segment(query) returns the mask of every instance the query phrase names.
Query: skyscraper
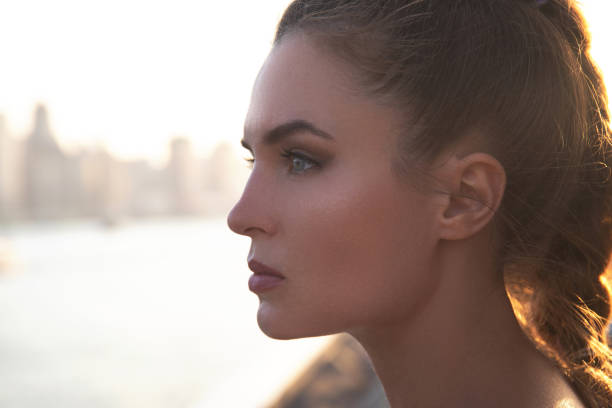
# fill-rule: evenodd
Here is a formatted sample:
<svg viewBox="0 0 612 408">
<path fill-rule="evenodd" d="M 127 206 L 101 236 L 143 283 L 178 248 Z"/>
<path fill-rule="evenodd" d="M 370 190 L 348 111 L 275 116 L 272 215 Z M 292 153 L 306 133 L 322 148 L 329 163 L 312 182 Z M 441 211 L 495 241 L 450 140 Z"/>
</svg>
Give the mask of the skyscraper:
<svg viewBox="0 0 612 408">
<path fill-rule="evenodd" d="M 66 158 L 60 149 L 50 129 L 47 110 L 43 105 L 38 105 L 35 111 L 32 131 L 27 138 L 25 144 L 25 161 L 24 166 L 25 186 L 25 207 L 28 216 L 37 219 L 52 218 L 64 215 L 66 207 L 66 187 L 65 182 Z"/>
<path fill-rule="evenodd" d="M 188 139 L 182 138 L 175 138 L 171 141 L 170 150 L 170 158 L 167 169 L 171 198 L 173 205 L 173 212 L 179 214 L 194 214 L 200 212 L 201 188 L 201 170 L 195 157 L 192 150 L 191 144 Z"/>
<path fill-rule="evenodd" d="M 4 116 L 0 115 L 0 220 L 20 217 L 23 179 L 22 167 L 23 163 L 21 144 L 10 136 Z"/>
</svg>

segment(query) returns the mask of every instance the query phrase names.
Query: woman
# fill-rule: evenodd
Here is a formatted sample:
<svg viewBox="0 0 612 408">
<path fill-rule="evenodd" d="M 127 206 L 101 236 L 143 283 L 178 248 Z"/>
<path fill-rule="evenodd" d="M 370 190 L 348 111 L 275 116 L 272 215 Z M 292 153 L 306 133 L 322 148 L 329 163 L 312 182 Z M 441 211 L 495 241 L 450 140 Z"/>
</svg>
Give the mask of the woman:
<svg viewBox="0 0 612 408">
<path fill-rule="evenodd" d="M 259 296 L 258 323 L 267 336 L 284 339 L 348 332 L 367 350 L 393 407 L 612 407 L 612 359 L 604 331 L 610 315 L 610 293 L 602 278 L 611 251 L 610 126 L 603 82 L 588 53 L 589 40 L 581 14 L 573 1 L 467 0 L 296 0 L 290 5 L 279 24 L 274 46 L 256 81 L 242 143 L 253 155 L 253 170 L 241 198 L 227 218 L 232 231 L 251 237 L 249 288 Z"/>
</svg>

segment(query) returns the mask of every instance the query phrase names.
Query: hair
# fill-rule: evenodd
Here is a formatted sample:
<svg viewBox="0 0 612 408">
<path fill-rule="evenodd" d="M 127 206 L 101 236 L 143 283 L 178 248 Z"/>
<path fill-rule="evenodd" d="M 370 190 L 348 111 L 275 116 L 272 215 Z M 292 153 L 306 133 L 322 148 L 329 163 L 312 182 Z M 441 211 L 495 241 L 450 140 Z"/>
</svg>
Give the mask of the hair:
<svg viewBox="0 0 612 408">
<path fill-rule="evenodd" d="M 606 92 L 602 78 L 589 53 L 590 38 L 582 14 L 573 0 L 295 0 L 287 9 L 277 29 L 275 45 L 291 32 L 303 33 L 355 69 L 358 88 L 406 113 L 406 125 L 411 127 L 398 142 L 406 169 L 418 158 L 432 158 L 476 128 L 487 136 L 486 146 L 506 170 L 507 186 L 497 217 L 502 244 L 499 257 L 507 291 L 519 322 L 534 344 L 558 365 L 585 403 L 592 407 L 612 407 L 612 355 L 605 332 L 610 319 L 610 292 L 604 279 L 612 244 L 612 196 L 610 174 L 612 142 Z"/>
</svg>

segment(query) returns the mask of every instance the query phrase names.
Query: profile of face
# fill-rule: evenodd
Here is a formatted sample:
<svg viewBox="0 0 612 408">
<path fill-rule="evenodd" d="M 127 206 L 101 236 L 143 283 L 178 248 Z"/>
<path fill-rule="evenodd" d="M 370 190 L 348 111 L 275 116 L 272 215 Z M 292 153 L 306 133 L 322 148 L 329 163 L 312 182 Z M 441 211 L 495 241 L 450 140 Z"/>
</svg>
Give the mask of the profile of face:
<svg viewBox="0 0 612 408">
<path fill-rule="evenodd" d="M 272 50 L 255 83 L 250 108 L 247 115 L 243 143 L 254 157 L 252 172 L 241 197 L 229 215 L 228 223 L 232 231 L 252 238 L 248 257 L 251 266 L 257 273 L 275 271 L 283 279 L 273 278 L 251 288 L 259 296 L 258 323 L 263 332 L 271 337 L 284 339 L 323 335 L 397 323 L 411 318 L 435 287 L 437 279 L 432 268 L 438 237 L 434 221 L 437 195 L 417 190 L 394 170 L 393 163 L 399 158 L 398 143 L 399 113 L 356 91 L 350 77 L 350 68 L 317 47 L 304 35 L 298 33 L 287 36 Z"/>
</svg>

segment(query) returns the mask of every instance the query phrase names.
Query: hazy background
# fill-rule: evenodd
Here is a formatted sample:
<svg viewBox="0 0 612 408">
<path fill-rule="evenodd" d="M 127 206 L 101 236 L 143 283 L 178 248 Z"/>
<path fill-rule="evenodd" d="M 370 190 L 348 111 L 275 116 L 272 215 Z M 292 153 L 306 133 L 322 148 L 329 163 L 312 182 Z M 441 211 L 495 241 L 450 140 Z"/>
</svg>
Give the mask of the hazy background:
<svg viewBox="0 0 612 408">
<path fill-rule="evenodd" d="M 163 407 L 258 406 L 273 398 L 328 339 L 308 339 L 283 343 L 265 338 L 255 326 L 257 298 L 247 290 L 248 271 L 245 262 L 249 241 L 228 232 L 224 219 L 248 175 L 238 147 L 253 80 L 270 47 L 275 26 L 288 0 L 244 1 L 24 0 L 0 3 L 0 281 L 0 407 Z M 611 26 L 612 6 L 602 0 L 584 0 L 593 35 L 593 53 L 607 78 L 612 78 Z"/>
</svg>

